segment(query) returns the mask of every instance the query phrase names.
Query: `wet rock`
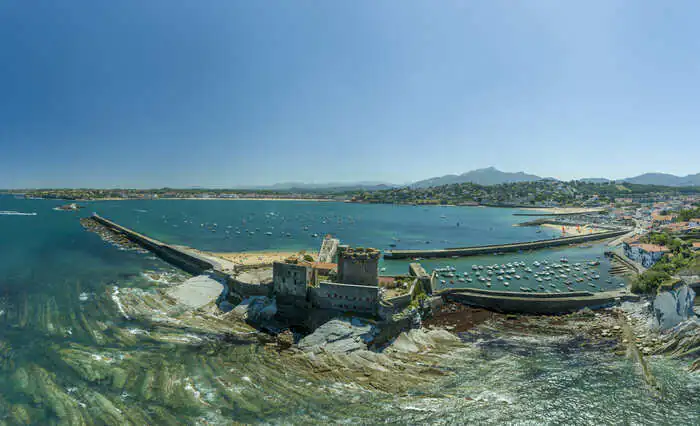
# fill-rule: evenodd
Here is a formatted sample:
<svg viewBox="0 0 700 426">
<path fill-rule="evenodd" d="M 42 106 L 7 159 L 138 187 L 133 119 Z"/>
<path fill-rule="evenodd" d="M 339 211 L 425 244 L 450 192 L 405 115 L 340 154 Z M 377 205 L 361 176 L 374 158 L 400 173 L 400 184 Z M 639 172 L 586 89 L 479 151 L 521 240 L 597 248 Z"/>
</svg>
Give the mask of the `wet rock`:
<svg viewBox="0 0 700 426">
<path fill-rule="evenodd" d="M 277 312 L 277 308 L 276 301 L 263 296 L 251 296 L 253 297 L 246 298 L 230 312 L 232 315 L 244 321 L 246 321 L 258 323 L 272 320 Z"/>
<path fill-rule="evenodd" d="M 285 350 L 290 348 L 294 343 L 294 335 L 290 330 L 286 330 L 276 336 L 277 340 L 277 345 L 280 350 Z"/>
<path fill-rule="evenodd" d="M 659 293 L 653 300 L 654 326 L 662 330 L 667 330 L 695 315 L 693 309 L 694 305 L 695 293 L 689 286 L 685 285 L 672 290 Z"/>
<path fill-rule="evenodd" d="M 413 329 L 399 335 L 386 351 L 389 353 L 395 352 L 412 353 L 417 353 L 436 348 L 442 345 L 449 348 L 449 345 L 458 343 L 460 340 L 457 336 L 445 330 L 438 329 L 434 330 Z"/>
<path fill-rule="evenodd" d="M 321 352 L 334 353 L 347 353 L 358 350 L 366 349 L 368 344 L 373 340 L 374 334 L 373 326 L 365 323 L 357 319 L 350 320 L 346 319 L 334 319 L 322 325 L 311 334 L 305 337 L 299 341 L 298 346 L 302 351 L 317 353 Z"/>
</svg>

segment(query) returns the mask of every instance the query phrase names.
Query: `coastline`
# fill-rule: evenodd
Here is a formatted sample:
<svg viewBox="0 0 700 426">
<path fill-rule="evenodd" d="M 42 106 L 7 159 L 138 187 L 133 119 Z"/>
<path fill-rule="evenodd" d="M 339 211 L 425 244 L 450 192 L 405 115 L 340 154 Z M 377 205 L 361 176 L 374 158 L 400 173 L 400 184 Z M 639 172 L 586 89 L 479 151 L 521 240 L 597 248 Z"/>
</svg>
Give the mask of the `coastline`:
<svg viewBox="0 0 700 426">
<path fill-rule="evenodd" d="M 344 202 L 344 200 L 309 198 L 268 198 L 270 197 L 262 198 L 208 198 L 186 197 L 162 197 L 164 198 L 150 199 L 128 198 L 104 198 L 81 200 L 68 200 L 60 199 L 66 201 L 84 202 L 103 201 L 148 201 L 171 200 L 185 200 L 208 201 L 297 201 L 320 202 Z M 52 199 L 55 200 L 60 200 L 58 199 Z"/>
<path fill-rule="evenodd" d="M 547 213 L 557 215 L 577 214 L 588 213 L 592 213 L 602 211 L 606 209 L 599 207 L 536 207 L 521 207 L 520 210 L 538 212 Z"/>
</svg>

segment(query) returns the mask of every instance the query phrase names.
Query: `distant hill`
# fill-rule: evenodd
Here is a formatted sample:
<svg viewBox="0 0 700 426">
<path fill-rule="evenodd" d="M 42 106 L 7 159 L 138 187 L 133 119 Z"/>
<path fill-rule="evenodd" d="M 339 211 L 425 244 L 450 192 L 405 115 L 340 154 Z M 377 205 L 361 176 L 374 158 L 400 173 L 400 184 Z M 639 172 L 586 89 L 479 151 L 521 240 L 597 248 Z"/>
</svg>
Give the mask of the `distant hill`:
<svg viewBox="0 0 700 426">
<path fill-rule="evenodd" d="M 700 185 L 700 173 L 684 176 L 679 176 L 663 173 L 646 173 L 635 177 L 624 179 L 625 182 L 636 184 L 672 186 L 696 186 Z"/>
<path fill-rule="evenodd" d="M 538 181 L 544 178 L 522 172 L 504 172 L 492 167 L 491 167 L 471 171 L 458 175 L 451 174 L 418 181 L 410 185 L 412 188 L 424 188 L 449 184 L 466 183 L 473 183 L 483 185 L 495 185 L 505 183 Z"/>
<path fill-rule="evenodd" d="M 470 183 L 488 186 L 506 183 L 523 182 L 530 182 L 544 180 L 558 180 L 550 177 L 543 177 L 523 172 L 505 172 L 492 167 L 473 170 L 459 175 L 451 174 L 417 181 L 407 186 L 413 188 L 426 188 L 451 184 Z M 244 188 L 252 190 L 264 190 L 288 192 L 333 192 L 374 191 L 402 187 L 406 186 L 377 181 L 359 181 L 357 182 L 339 182 L 317 183 L 290 182 L 278 183 L 273 185 Z M 681 177 L 670 174 L 658 173 L 646 173 L 638 176 L 616 181 L 637 184 L 668 186 L 700 186 L 700 173 Z M 613 182 L 609 179 L 592 177 L 579 179 L 579 181 L 598 184 Z"/>
</svg>

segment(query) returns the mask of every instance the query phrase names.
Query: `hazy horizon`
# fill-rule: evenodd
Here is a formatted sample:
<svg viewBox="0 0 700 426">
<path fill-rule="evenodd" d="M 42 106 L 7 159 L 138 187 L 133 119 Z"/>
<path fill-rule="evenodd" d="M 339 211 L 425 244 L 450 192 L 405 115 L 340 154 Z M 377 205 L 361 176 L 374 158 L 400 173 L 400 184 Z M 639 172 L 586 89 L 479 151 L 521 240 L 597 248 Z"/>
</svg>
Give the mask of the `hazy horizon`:
<svg viewBox="0 0 700 426">
<path fill-rule="evenodd" d="M 159 1 L 88 2 L 81 0 L 68 3 L 0 3 L 0 45 L 4 61 L 0 73 L 0 188 L 94 187 L 149 188 L 174 187 L 241 188 L 287 182 L 313 183 L 375 181 L 400 184 L 492 166 L 502 171 L 527 173 L 564 180 L 602 177 L 620 180 L 651 171 L 682 176 L 698 173 L 700 89 L 696 83 L 700 72 L 700 31 L 696 24 L 700 4 L 688 1 L 673 2 L 599 1 L 581 3 L 542 1 L 515 3 L 506 1 L 439 4 L 415 2 L 211 2 Z"/>
<path fill-rule="evenodd" d="M 331 187 L 340 187 L 344 185 L 355 185 L 359 184 L 370 185 L 383 185 L 406 186 L 418 181 L 433 178 L 439 176 L 428 176 L 405 182 L 371 181 L 317 181 L 313 182 L 303 181 L 282 181 L 269 184 L 213 185 L 207 186 L 197 185 L 175 186 L 170 185 L 156 186 L 137 186 L 129 187 L 116 185 L 112 186 L 68 186 L 22 187 L 0 187 L 0 190 L 35 189 L 59 189 L 63 188 L 70 189 L 135 189 L 139 190 L 148 189 L 161 189 L 165 188 L 180 189 L 206 189 L 219 190 L 228 189 L 237 190 L 274 188 L 275 186 L 296 184 L 307 185 L 321 185 Z M 613 179 L 602 176 L 586 176 L 566 180 L 558 179 L 565 182 L 584 179 L 599 178 L 609 179 L 611 181 L 622 181 L 623 179 L 635 177 L 636 176 L 630 176 L 623 178 Z M 523 172 L 529 174 L 535 174 L 524 171 L 515 171 L 501 170 L 496 167 L 496 169 L 502 172 Z M 539 176 L 545 179 L 553 178 L 550 176 Z M 653 171 L 647 173 L 665 173 Z M 462 173 L 451 173 L 457 175 Z"/>
</svg>

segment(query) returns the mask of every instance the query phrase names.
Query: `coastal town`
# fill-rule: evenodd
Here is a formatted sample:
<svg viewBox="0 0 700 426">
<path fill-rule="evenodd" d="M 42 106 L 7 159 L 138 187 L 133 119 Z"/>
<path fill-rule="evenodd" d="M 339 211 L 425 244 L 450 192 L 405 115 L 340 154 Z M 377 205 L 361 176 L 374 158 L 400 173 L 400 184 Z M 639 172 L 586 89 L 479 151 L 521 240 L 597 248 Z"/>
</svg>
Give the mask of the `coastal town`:
<svg viewBox="0 0 700 426">
<path fill-rule="evenodd" d="M 157 199 L 238 200 L 318 200 L 363 203 L 434 205 L 471 205 L 544 208 L 563 207 L 595 207 L 628 206 L 640 203 L 659 202 L 681 202 L 689 197 L 700 197 L 700 186 L 677 187 L 619 182 L 595 183 L 580 181 L 539 180 L 531 182 L 520 182 L 485 185 L 465 183 L 416 188 L 409 186 L 376 189 L 363 189 L 359 187 L 291 188 L 283 190 L 262 189 L 175 189 L 171 188 L 151 189 L 20 189 L 3 191 L 9 194 L 29 198 L 56 199 L 78 201 L 101 200 L 153 200 Z"/>
</svg>

